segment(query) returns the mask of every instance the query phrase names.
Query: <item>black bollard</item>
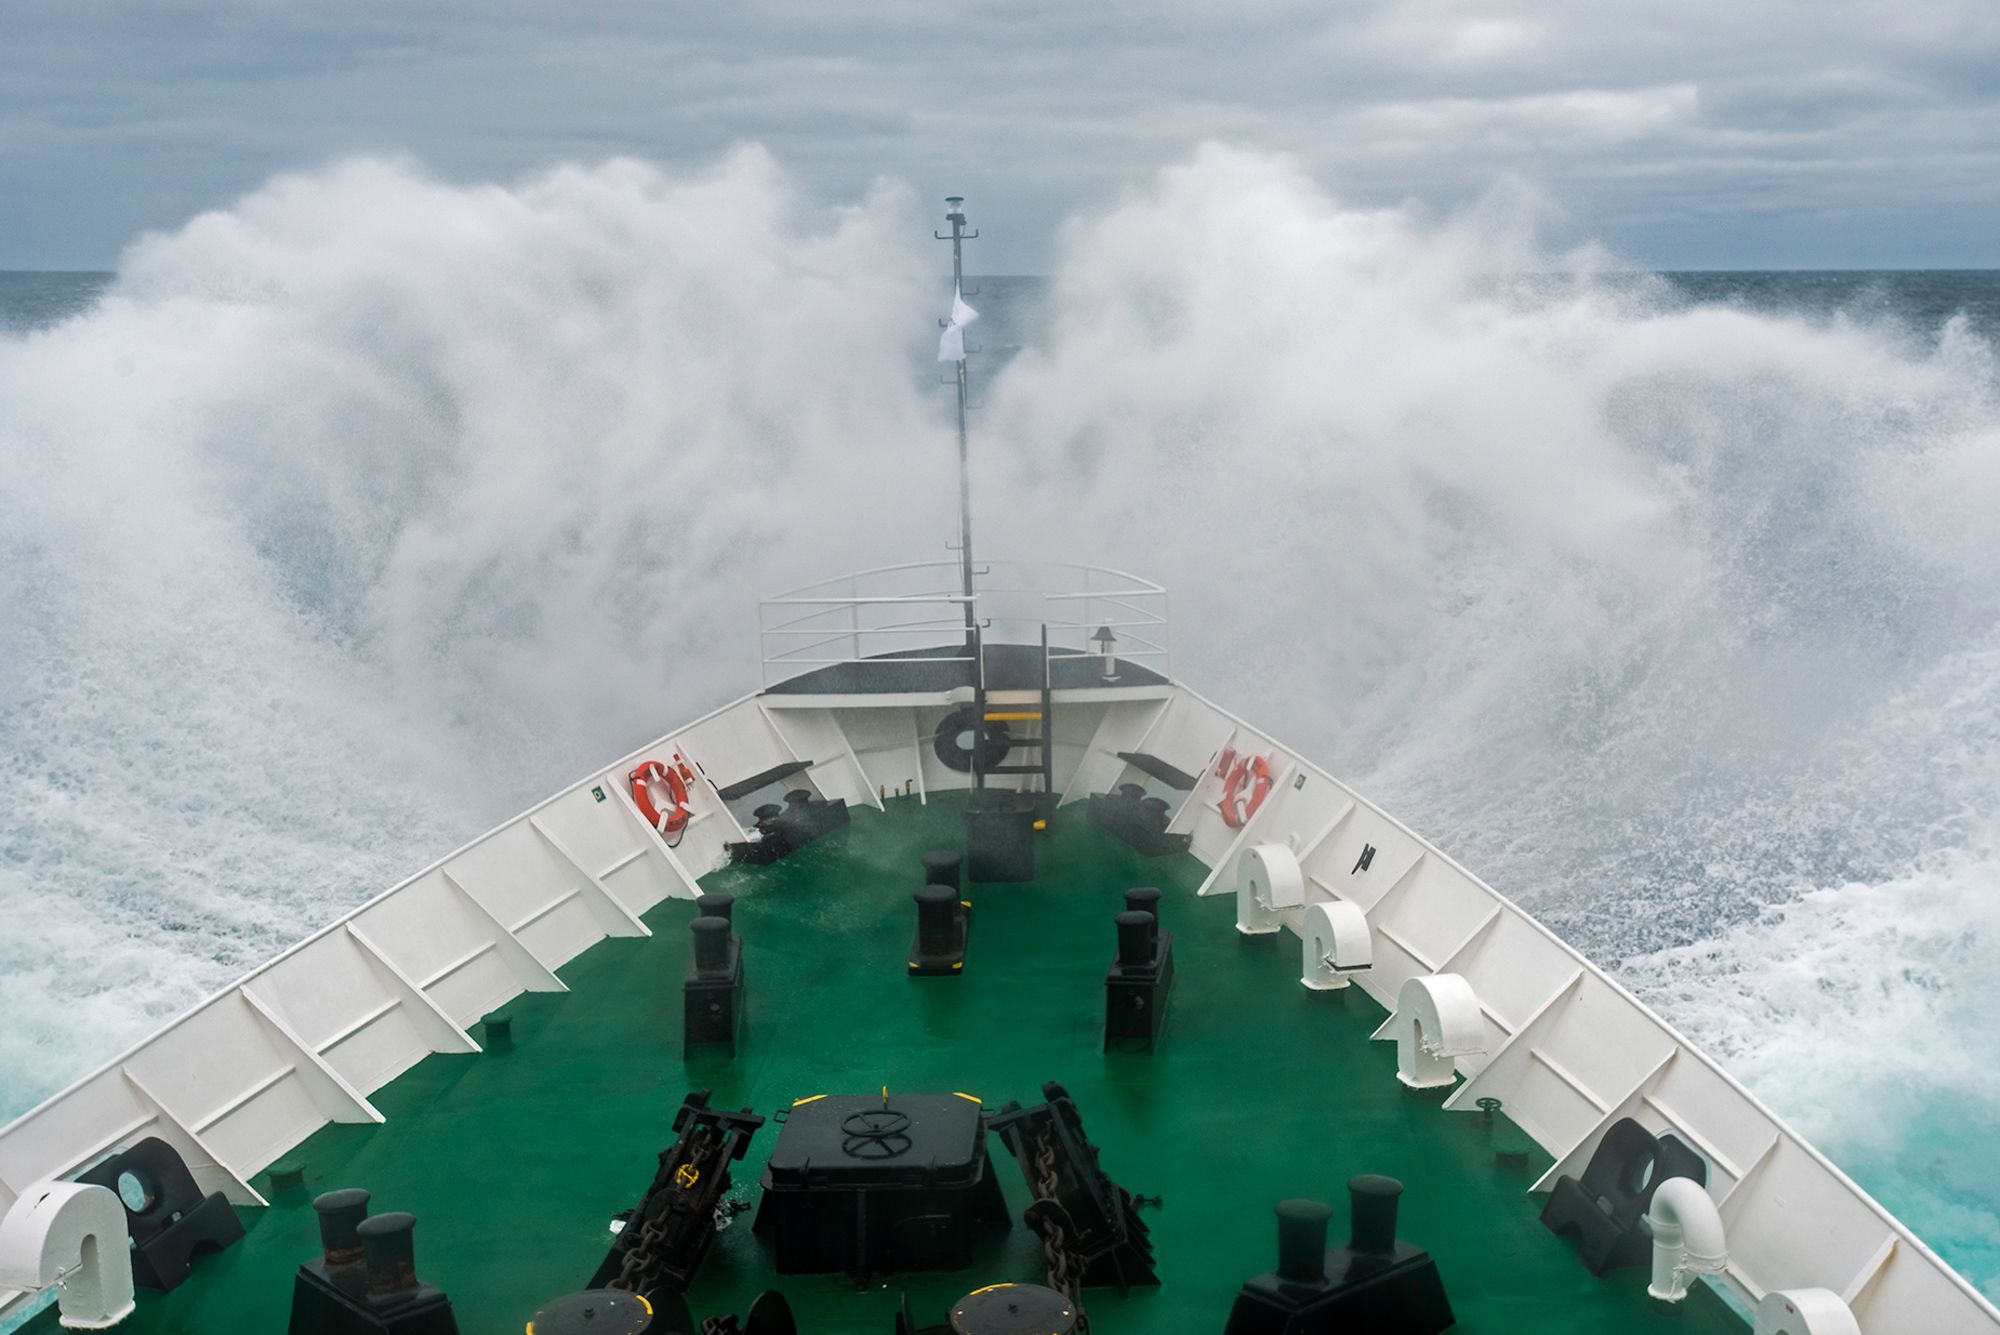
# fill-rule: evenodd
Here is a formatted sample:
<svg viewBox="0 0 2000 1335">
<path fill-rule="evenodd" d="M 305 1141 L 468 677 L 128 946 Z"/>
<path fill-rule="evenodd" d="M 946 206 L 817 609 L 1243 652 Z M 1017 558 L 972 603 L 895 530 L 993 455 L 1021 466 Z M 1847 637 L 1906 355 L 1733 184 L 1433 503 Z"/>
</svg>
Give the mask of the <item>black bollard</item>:
<svg viewBox="0 0 2000 1335">
<path fill-rule="evenodd" d="M 414 1290 L 417 1286 L 414 1264 L 414 1215 L 406 1212 L 386 1212 L 365 1218 L 356 1229 L 364 1249 L 368 1293 L 373 1297 Z"/>
<path fill-rule="evenodd" d="M 1121 783 L 1113 790 L 1090 795 L 1086 809 L 1090 821 L 1109 831 L 1145 856 L 1151 857 L 1188 851 L 1191 841 L 1189 834 L 1168 834 L 1172 819 L 1172 806 L 1167 798 L 1146 795 L 1146 789 L 1137 783 Z"/>
<path fill-rule="evenodd" d="M 693 940 L 693 963 L 695 974 L 702 976 L 718 976 L 728 971 L 729 959 L 730 922 L 727 918 L 704 916 L 695 918 L 691 925 Z"/>
<path fill-rule="evenodd" d="M 923 887 L 913 896 L 918 906 L 918 941 L 920 953 L 927 956 L 949 954 L 955 949 L 957 936 L 956 911 L 958 904 L 957 896 L 949 887 L 935 884 Z"/>
<path fill-rule="evenodd" d="M 1160 932 L 1161 924 L 1160 904 L 1162 899 L 1162 892 L 1154 887 L 1133 887 L 1125 890 L 1123 896 L 1126 910 L 1147 912 L 1154 917 L 1154 936 L 1156 940 Z"/>
<path fill-rule="evenodd" d="M 318 1216 L 323 1261 L 328 1271 L 360 1263 L 364 1250 L 357 1229 L 367 1216 L 370 1193 L 362 1188 L 348 1188 L 321 1193 L 311 1203 Z"/>
<path fill-rule="evenodd" d="M 447 1294 L 418 1280 L 414 1263 L 414 1215 L 392 1211 L 364 1218 L 370 1194 L 357 1188 L 324 1193 L 313 1202 L 320 1218 L 324 1259 L 304 1262 L 295 1276 L 288 1335 L 459 1335 Z"/>
<path fill-rule="evenodd" d="M 683 982 L 683 1041 L 689 1050 L 703 1043 L 724 1043 L 733 1057 L 742 1007 L 744 980 L 744 952 L 742 939 L 731 933 L 731 921 L 725 917 L 701 916 L 691 921 L 692 955 Z"/>
<path fill-rule="evenodd" d="M 921 860 L 925 875 L 925 884 L 933 886 L 947 886 L 957 892 L 961 887 L 962 854 L 953 850 L 932 850 L 923 854 Z"/>
<path fill-rule="evenodd" d="M 698 896 L 695 901 L 698 916 L 719 918 L 730 924 L 733 933 L 733 896 L 719 893 L 705 893 Z"/>
<path fill-rule="evenodd" d="M 824 799 L 810 788 L 796 788 L 784 793 L 784 805 L 768 801 L 753 808 L 754 829 L 745 830 L 746 840 L 724 844 L 730 863 L 759 866 L 769 865 L 826 834 L 850 823 L 846 798 Z M 741 794 L 739 784 L 719 791 Z M 764 778 L 757 775 L 749 784 Z"/>
<path fill-rule="evenodd" d="M 1106 976 L 1105 1050 L 1150 1051 L 1157 1042 L 1173 977 L 1171 936 L 1160 932 L 1153 913 L 1133 908 L 1116 915 L 1117 952 Z M 1153 893 L 1136 889 L 1127 895 Z"/>
<path fill-rule="evenodd" d="M 1398 1199 L 1404 1187 L 1397 1179 L 1381 1175 L 1363 1174 L 1349 1178 L 1348 1185 L 1351 1201 L 1351 1231 L 1350 1250 L 1359 1254 L 1389 1254 L 1395 1251 Z"/>
<path fill-rule="evenodd" d="M 1371 1335 L 1439 1335 L 1453 1326 L 1455 1319 L 1434 1260 L 1423 1250 L 1396 1239 L 1396 1214 L 1402 1184 L 1394 1178 L 1364 1173 L 1348 1179 L 1353 1229 L 1349 1243 L 1328 1251 L 1324 1245 L 1332 1207 L 1318 1201 L 1294 1199 L 1278 1203 L 1279 1257 L 1277 1269 L 1245 1282 L 1232 1309 L 1223 1335 L 1320 1335 L 1333 1331 L 1367 1332 Z"/>
<path fill-rule="evenodd" d="M 1151 913 L 1129 910 L 1116 915 L 1118 947 L 1117 965 L 1126 969 L 1139 969 L 1149 967 L 1154 957 L 1155 919 Z"/>
<path fill-rule="evenodd" d="M 1323 1285 L 1326 1281 L 1326 1237 L 1333 1210 L 1326 1202 L 1304 1198 L 1293 1198 L 1279 1202 L 1275 1208 L 1278 1221 L 1279 1243 L 1278 1278 L 1288 1283 Z"/>
<path fill-rule="evenodd" d="M 908 959 L 908 973 L 919 976 L 951 976 L 962 973 L 969 933 L 969 914 L 960 900 L 958 890 L 946 885 L 930 884 L 914 892 L 918 918 L 916 932 Z"/>
</svg>

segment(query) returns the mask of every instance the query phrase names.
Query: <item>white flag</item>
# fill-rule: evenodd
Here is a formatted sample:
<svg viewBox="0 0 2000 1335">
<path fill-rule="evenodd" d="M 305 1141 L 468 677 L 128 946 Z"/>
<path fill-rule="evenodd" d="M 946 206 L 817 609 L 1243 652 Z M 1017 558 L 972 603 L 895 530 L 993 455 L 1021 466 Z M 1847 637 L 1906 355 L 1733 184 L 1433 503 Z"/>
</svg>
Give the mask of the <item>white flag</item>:
<svg viewBox="0 0 2000 1335">
<path fill-rule="evenodd" d="M 941 336 L 938 361 L 963 362 L 966 357 L 963 332 L 965 327 L 979 318 L 977 311 L 965 303 L 960 292 L 955 288 L 951 317 Z"/>
</svg>

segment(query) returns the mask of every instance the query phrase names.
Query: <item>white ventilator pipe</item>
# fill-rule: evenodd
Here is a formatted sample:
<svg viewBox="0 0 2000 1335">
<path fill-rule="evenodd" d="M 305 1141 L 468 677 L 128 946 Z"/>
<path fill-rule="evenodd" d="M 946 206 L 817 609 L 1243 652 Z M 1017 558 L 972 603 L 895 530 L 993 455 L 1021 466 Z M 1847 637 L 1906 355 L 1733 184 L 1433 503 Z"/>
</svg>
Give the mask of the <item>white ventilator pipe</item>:
<svg viewBox="0 0 2000 1335">
<path fill-rule="evenodd" d="M 1305 901 L 1304 877 L 1295 854 L 1285 845 L 1253 845 L 1244 852 L 1237 865 L 1238 932 L 1247 935 L 1265 935 L 1278 932 L 1284 924 L 1278 910 L 1302 907 Z"/>
<path fill-rule="evenodd" d="M 0 1284 L 33 1292 L 59 1282 L 59 1320 L 64 1328 L 96 1330 L 111 1327 L 133 1313 L 134 1284 L 125 1210 L 117 1195 L 104 1186 L 47 1181 L 27 1190 L 0 1220 Z"/>
<path fill-rule="evenodd" d="M 1395 1011 L 1370 1037 L 1397 1042 L 1399 1081 L 1408 1087 L 1421 1089 L 1448 1086 L 1456 1082 L 1456 1058 L 1486 1052 L 1484 1016 L 1476 996 L 1462 975 L 1447 973 L 1415 976 L 1405 980 L 1399 992 Z"/>
<path fill-rule="evenodd" d="M 1299 929 L 1302 946 L 1302 985 L 1315 990 L 1334 990 L 1349 987 L 1348 975 L 1372 968 L 1372 936 L 1365 916 L 1357 906 L 1347 901 L 1335 900 L 1307 905 Z"/>
<path fill-rule="evenodd" d="M 1645 1220 L 1654 1239 L 1652 1280 L 1647 1291 L 1652 1298 L 1678 1303 L 1687 1295 L 1693 1274 L 1721 1272 L 1727 1264 L 1728 1254 L 1723 1224 L 1716 1206 L 1701 1184 L 1689 1178 L 1675 1177 L 1658 1184 Z"/>
</svg>

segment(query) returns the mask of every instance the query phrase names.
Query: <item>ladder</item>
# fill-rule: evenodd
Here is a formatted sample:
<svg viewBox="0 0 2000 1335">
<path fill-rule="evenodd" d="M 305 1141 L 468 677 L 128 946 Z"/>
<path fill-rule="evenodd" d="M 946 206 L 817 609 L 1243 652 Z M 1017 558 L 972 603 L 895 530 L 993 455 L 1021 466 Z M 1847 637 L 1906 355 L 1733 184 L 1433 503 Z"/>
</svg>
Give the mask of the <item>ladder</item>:
<svg viewBox="0 0 2000 1335">
<path fill-rule="evenodd" d="M 1038 775 L 1042 781 L 1037 796 L 1042 829 L 1053 819 L 1055 793 L 1053 785 L 1053 707 L 1047 625 L 1041 630 L 1040 681 L 1038 689 L 989 689 L 986 680 L 983 643 L 975 683 L 975 712 L 983 730 L 989 724 L 1005 724 L 1009 728 L 1012 751 L 1031 750 L 1038 754 L 1037 762 L 1026 764 L 1008 763 L 982 768 L 978 757 L 979 747 L 974 747 L 972 778 L 974 787 L 984 789 L 987 775 Z M 1020 736 L 1015 729 L 1026 722 L 1036 725 L 1033 736 Z"/>
</svg>

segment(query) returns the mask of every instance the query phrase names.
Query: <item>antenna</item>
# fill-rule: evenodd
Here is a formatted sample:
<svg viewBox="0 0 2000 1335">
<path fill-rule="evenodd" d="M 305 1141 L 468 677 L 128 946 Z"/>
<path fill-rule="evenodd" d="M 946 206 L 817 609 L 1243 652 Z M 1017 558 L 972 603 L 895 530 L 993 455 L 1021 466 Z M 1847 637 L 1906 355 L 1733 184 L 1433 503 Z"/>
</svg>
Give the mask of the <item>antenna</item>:
<svg viewBox="0 0 2000 1335">
<path fill-rule="evenodd" d="M 961 566 L 962 592 L 968 600 L 964 606 L 967 634 L 967 653 L 977 653 L 977 611 L 970 599 L 974 596 L 974 568 L 972 548 L 967 418 L 968 400 L 967 359 L 963 355 L 956 360 L 957 413 L 960 496 L 960 541 L 958 546 Z M 935 239 L 951 241 L 952 248 L 955 299 L 963 292 L 962 242 L 979 236 L 977 230 L 967 231 L 963 196 L 951 196 L 946 199 L 949 234 L 934 231 Z"/>
</svg>

